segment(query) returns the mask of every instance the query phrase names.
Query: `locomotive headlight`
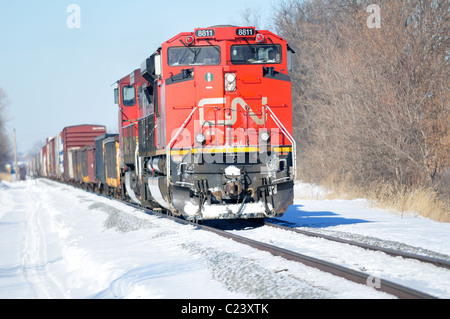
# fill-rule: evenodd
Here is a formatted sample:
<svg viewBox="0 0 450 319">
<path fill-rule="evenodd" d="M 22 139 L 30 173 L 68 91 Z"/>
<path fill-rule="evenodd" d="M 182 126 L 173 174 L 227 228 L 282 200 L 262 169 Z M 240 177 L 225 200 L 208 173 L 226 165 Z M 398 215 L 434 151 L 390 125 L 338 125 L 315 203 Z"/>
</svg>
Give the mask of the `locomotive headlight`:
<svg viewBox="0 0 450 319">
<path fill-rule="evenodd" d="M 265 142 L 267 142 L 269 140 L 270 136 L 271 135 L 267 132 L 263 132 L 261 135 L 261 139 Z"/>
<path fill-rule="evenodd" d="M 263 147 L 263 151 L 266 150 L 264 147 L 267 147 L 269 144 L 270 138 L 271 136 L 269 131 L 265 129 L 260 129 L 259 132 L 259 143 L 261 147 Z"/>
<path fill-rule="evenodd" d="M 233 92 L 236 91 L 236 74 L 234 73 L 226 73 L 225 76 L 225 91 L 229 92 Z"/>
<path fill-rule="evenodd" d="M 237 76 L 233 73 L 227 73 L 225 76 L 227 81 L 230 82 L 231 82 L 235 81 L 236 77 Z"/>
<path fill-rule="evenodd" d="M 206 140 L 206 137 L 202 134 L 200 133 L 196 135 L 196 141 L 201 144 L 202 143 Z"/>
</svg>

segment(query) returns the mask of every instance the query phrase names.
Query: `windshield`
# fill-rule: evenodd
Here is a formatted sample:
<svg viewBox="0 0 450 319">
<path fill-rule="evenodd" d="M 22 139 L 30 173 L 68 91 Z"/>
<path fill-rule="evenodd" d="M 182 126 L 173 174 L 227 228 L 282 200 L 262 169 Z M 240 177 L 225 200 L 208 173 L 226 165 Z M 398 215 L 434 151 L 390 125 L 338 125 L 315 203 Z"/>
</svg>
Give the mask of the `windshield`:
<svg viewBox="0 0 450 319">
<path fill-rule="evenodd" d="M 172 47 L 168 49 L 168 60 L 169 66 L 177 66 L 200 65 L 216 65 L 220 64 L 220 48 L 217 46 L 203 46 L 201 47 Z"/>
<path fill-rule="evenodd" d="M 281 63 L 281 45 L 232 45 L 231 48 L 231 62 L 234 64 L 252 64 L 275 63 Z"/>
</svg>

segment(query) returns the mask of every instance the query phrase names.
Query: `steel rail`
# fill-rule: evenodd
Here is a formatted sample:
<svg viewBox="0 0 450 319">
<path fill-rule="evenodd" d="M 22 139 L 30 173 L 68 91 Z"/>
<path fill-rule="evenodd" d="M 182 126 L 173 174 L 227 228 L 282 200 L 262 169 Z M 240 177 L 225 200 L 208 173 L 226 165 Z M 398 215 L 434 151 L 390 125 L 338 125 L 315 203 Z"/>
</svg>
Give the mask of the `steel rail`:
<svg viewBox="0 0 450 319">
<path fill-rule="evenodd" d="M 356 283 L 366 285 L 374 279 L 379 280 L 375 289 L 395 296 L 402 299 L 435 299 L 435 297 L 407 287 L 379 278 L 375 278 L 367 273 L 360 272 L 331 263 L 308 256 L 290 251 L 285 249 L 257 241 L 211 227 L 200 225 L 196 225 L 202 229 L 211 232 L 226 238 L 229 238 L 235 241 L 272 254 L 272 255 L 281 257 L 288 260 L 297 262 L 346 279 Z"/>
<path fill-rule="evenodd" d="M 289 231 L 312 237 L 315 237 L 337 242 L 347 244 L 374 251 L 379 251 L 395 257 L 400 257 L 417 260 L 422 262 L 429 263 L 435 266 L 443 268 L 450 269 L 450 262 L 441 259 L 414 254 L 396 250 L 367 244 L 355 241 L 340 238 L 336 237 L 313 232 L 298 229 L 277 224 L 269 223 L 265 222 L 264 225 Z"/>
<path fill-rule="evenodd" d="M 375 279 L 377 280 L 377 285 L 371 285 L 375 290 L 387 293 L 402 299 L 438 299 L 428 294 L 380 278 L 376 278 L 366 273 L 360 272 L 325 261 L 312 257 L 301 254 L 268 244 L 256 241 L 251 239 L 209 226 L 199 224 L 161 213 L 140 206 L 133 203 L 127 203 L 150 214 L 168 218 L 182 224 L 194 226 L 198 228 L 238 242 L 254 248 L 260 250 L 268 252 L 274 256 L 278 256 L 291 261 L 298 262 L 307 266 L 312 267 L 359 284 L 367 285 Z"/>
<path fill-rule="evenodd" d="M 241 236 L 234 234 L 212 227 L 192 222 L 170 215 L 165 214 L 142 206 L 135 203 L 126 201 L 89 191 L 87 192 L 115 200 L 140 210 L 148 214 L 157 216 L 169 219 L 181 224 L 190 225 L 249 246 L 259 250 L 268 252 L 274 256 L 278 256 L 291 261 L 298 262 L 307 266 L 312 267 L 359 284 L 367 285 L 374 279 L 378 280 L 377 285 L 370 285 L 376 290 L 387 293 L 402 299 L 438 299 L 430 295 L 380 278 L 376 278 L 366 273 L 360 272 L 312 257 L 301 254 L 275 246 L 260 242 Z"/>
</svg>

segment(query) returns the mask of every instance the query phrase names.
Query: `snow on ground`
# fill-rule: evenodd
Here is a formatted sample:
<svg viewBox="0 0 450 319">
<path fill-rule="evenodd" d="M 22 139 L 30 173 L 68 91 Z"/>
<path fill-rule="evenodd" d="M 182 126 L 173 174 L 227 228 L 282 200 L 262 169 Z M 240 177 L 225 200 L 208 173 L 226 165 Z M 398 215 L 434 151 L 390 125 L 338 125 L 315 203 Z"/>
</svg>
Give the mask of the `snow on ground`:
<svg viewBox="0 0 450 319">
<path fill-rule="evenodd" d="M 321 230 L 340 231 L 367 236 L 371 236 L 385 240 L 391 240 L 414 246 L 432 250 L 450 256 L 450 224 L 437 222 L 420 216 L 413 212 L 406 213 L 402 215 L 382 209 L 372 208 L 370 203 L 367 199 L 345 200 L 320 200 L 326 194 L 319 186 L 296 182 L 295 189 L 296 198 L 303 197 L 319 198 L 316 200 L 296 200 L 295 205 L 291 206 L 281 220 L 293 223 L 298 227 L 310 227 Z"/>
<path fill-rule="evenodd" d="M 0 298 L 219 298 L 392 298 L 365 285 L 359 285 L 317 270 L 282 259 L 196 228 L 144 213 L 121 203 L 97 196 L 69 186 L 46 180 L 39 179 L 15 183 L 0 182 Z M 443 224 L 412 216 L 402 217 L 369 207 L 366 200 L 347 201 L 297 200 L 281 219 L 299 226 L 346 235 L 367 236 L 450 255 L 450 224 Z M 300 248 L 292 240 L 291 232 L 268 233 L 262 228 L 243 233 Z M 434 270 L 428 276 L 436 276 L 436 282 L 447 283 L 450 279 L 450 272 Z M 450 294 L 445 288 L 433 287 L 440 297 L 449 298 Z M 303 191 L 306 185 L 298 184 L 295 191 Z"/>
</svg>

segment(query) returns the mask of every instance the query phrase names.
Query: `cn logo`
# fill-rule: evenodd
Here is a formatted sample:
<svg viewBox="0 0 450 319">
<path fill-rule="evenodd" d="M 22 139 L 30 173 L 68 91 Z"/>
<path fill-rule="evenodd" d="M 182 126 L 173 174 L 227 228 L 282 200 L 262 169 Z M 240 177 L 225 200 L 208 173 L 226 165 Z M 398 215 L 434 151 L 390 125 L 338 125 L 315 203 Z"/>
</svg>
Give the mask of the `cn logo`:
<svg viewBox="0 0 450 319">
<path fill-rule="evenodd" d="M 237 120 L 237 115 L 238 105 L 242 107 L 246 111 L 247 111 L 254 122 L 259 125 L 264 125 L 266 119 L 264 113 L 259 117 L 248 105 L 245 100 L 239 97 L 234 98 L 231 103 L 231 114 L 226 115 L 224 120 L 217 120 L 213 119 L 209 120 L 205 119 L 205 108 L 212 107 L 225 104 L 225 98 L 207 98 L 200 100 L 198 104 L 199 108 L 199 119 L 202 126 L 213 126 L 234 125 Z M 262 105 L 267 105 L 267 97 L 262 97 Z"/>
</svg>

